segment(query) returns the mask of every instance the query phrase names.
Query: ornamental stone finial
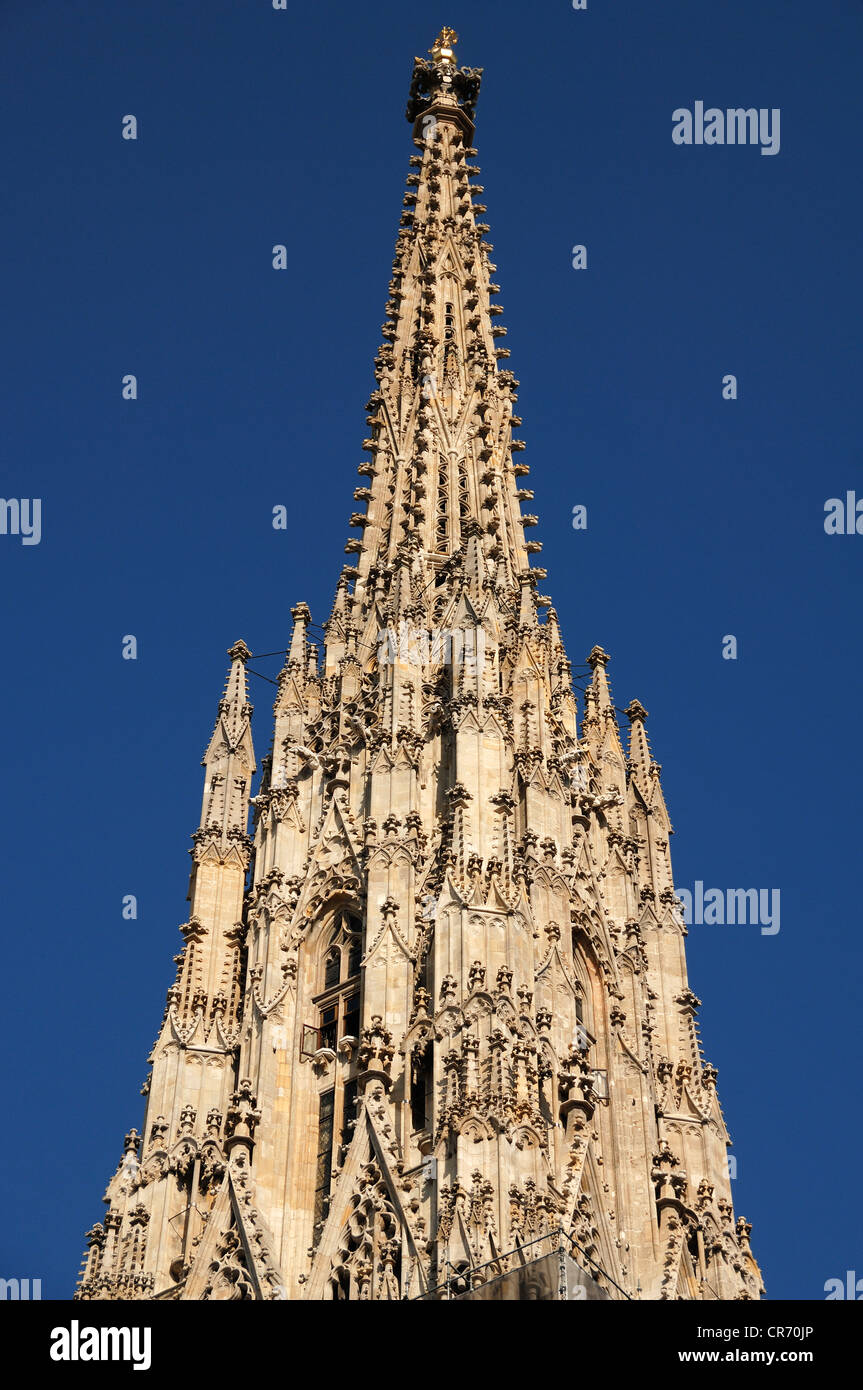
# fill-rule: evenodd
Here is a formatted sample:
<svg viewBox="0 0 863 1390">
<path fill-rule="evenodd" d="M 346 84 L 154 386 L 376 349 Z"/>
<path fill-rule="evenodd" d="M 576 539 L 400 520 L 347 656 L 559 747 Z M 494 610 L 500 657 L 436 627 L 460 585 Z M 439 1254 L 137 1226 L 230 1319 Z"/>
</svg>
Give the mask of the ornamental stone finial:
<svg viewBox="0 0 863 1390">
<path fill-rule="evenodd" d="M 415 137 L 426 141 L 435 139 L 439 121 L 461 129 L 464 148 L 472 148 L 474 114 L 480 88 L 482 69 L 460 68 L 454 50 L 459 37 L 452 28 L 444 26 L 429 52 L 430 58 L 415 58 L 406 115 L 411 124 L 415 126 Z M 427 117 L 422 125 L 417 124 L 420 115 Z"/>
</svg>

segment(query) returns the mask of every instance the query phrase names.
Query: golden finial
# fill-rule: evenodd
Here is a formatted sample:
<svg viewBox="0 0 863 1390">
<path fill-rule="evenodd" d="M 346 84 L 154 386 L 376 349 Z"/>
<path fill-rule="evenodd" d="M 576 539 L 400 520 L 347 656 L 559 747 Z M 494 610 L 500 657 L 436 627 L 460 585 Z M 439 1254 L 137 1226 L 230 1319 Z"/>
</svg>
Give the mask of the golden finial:
<svg viewBox="0 0 863 1390">
<path fill-rule="evenodd" d="M 458 36 L 452 28 L 445 25 L 429 51 L 435 63 L 443 62 L 455 66 L 455 57 L 454 48 L 458 41 Z"/>
</svg>

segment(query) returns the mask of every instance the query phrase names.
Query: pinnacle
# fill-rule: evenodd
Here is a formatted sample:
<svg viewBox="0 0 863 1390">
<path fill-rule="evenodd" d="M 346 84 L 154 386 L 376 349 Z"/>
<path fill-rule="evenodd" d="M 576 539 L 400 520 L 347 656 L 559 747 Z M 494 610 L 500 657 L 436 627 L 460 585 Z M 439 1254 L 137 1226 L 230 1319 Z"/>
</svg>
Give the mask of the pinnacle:
<svg viewBox="0 0 863 1390">
<path fill-rule="evenodd" d="M 658 771 L 659 765 L 653 761 L 645 725 L 649 713 L 637 699 L 633 699 L 624 711 L 630 721 L 629 760 L 635 773 L 645 785 L 652 772 Z"/>
<path fill-rule="evenodd" d="M 210 741 L 202 761 L 207 770 L 198 835 L 208 834 L 215 829 L 221 836 L 230 833 L 246 836 L 251 775 L 255 766 L 250 724 L 253 706 L 249 704 L 245 663 L 253 655 L 245 642 L 240 639 L 229 649 L 231 663 Z M 235 799 L 229 788 L 239 789 L 242 782 L 242 793 Z"/>
<path fill-rule="evenodd" d="M 296 664 L 300 669 L 304 665 L 306 657 L 306 628 L 311 619 L 310 609 L 306 603 L 301 601 L 290 610 L 294 625 L 287 657 L 287 665 Z"/>
<path fill-rule="evenodd" d="M 610 656 L 598 645 L 593 647 L 587 658 L 587 662 L 593 672 L 591 686 L 595 701 L 596 713 L 616 725 L 616 716 L 606 669 Z"/>
</svg>

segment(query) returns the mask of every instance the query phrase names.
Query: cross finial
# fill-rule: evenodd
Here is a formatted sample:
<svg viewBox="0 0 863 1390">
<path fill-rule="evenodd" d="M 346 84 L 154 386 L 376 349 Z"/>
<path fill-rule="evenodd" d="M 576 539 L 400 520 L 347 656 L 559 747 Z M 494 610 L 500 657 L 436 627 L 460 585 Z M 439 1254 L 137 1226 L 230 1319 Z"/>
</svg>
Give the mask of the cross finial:
<svg viewBox="0 0 863 1390">
<path fill-rule="evenodd" d="M 454 48 L 458 41 L 458 35 L 450 26 L 444 26 L 434 43 L 433 47 L 429 51 L 435 63 L 443 62 L 455 66 L 455 59 Z"/>
</svg>

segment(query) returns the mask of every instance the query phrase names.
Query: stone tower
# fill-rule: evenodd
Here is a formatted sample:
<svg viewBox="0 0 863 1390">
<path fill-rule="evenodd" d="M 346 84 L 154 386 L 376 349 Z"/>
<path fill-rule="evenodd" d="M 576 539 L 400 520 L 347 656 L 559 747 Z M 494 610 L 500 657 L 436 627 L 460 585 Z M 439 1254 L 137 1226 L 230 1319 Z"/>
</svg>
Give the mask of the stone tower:
<svg viewBox="0 0 863 1390">
<path fill-rule="evenodd" d="M 419 1297 L 757 1299 L 763 1290 L 743 1217 L 735 1220 L 715 1070 L 702 1059 L 669 853 L 670 825 L 641 703 L 628 705 L 628 750 L 624 752 L 603 649 L 593 648 L 580 728 L 569 663 L 533 541 L 515 406 L 517 382 L 509 369 L 472 145 L 481 71 L 457 66 L 452 30 L 444 29 L 426 59 L 415 60 L 407 112 L 414 143 L 372 395 L 351 540 L 319 651 L 307 605 L 298 602 L 275 706 L 275 732 L 257 796 L 243 642 L 237 642 L 209 748 L 182 948 L 153 1054 L 142 1134 L 132 1130 L 106 1194 L 107 1217 L 89 1233 L 79 1299 L 394 1299 Z"/>
</svg>

